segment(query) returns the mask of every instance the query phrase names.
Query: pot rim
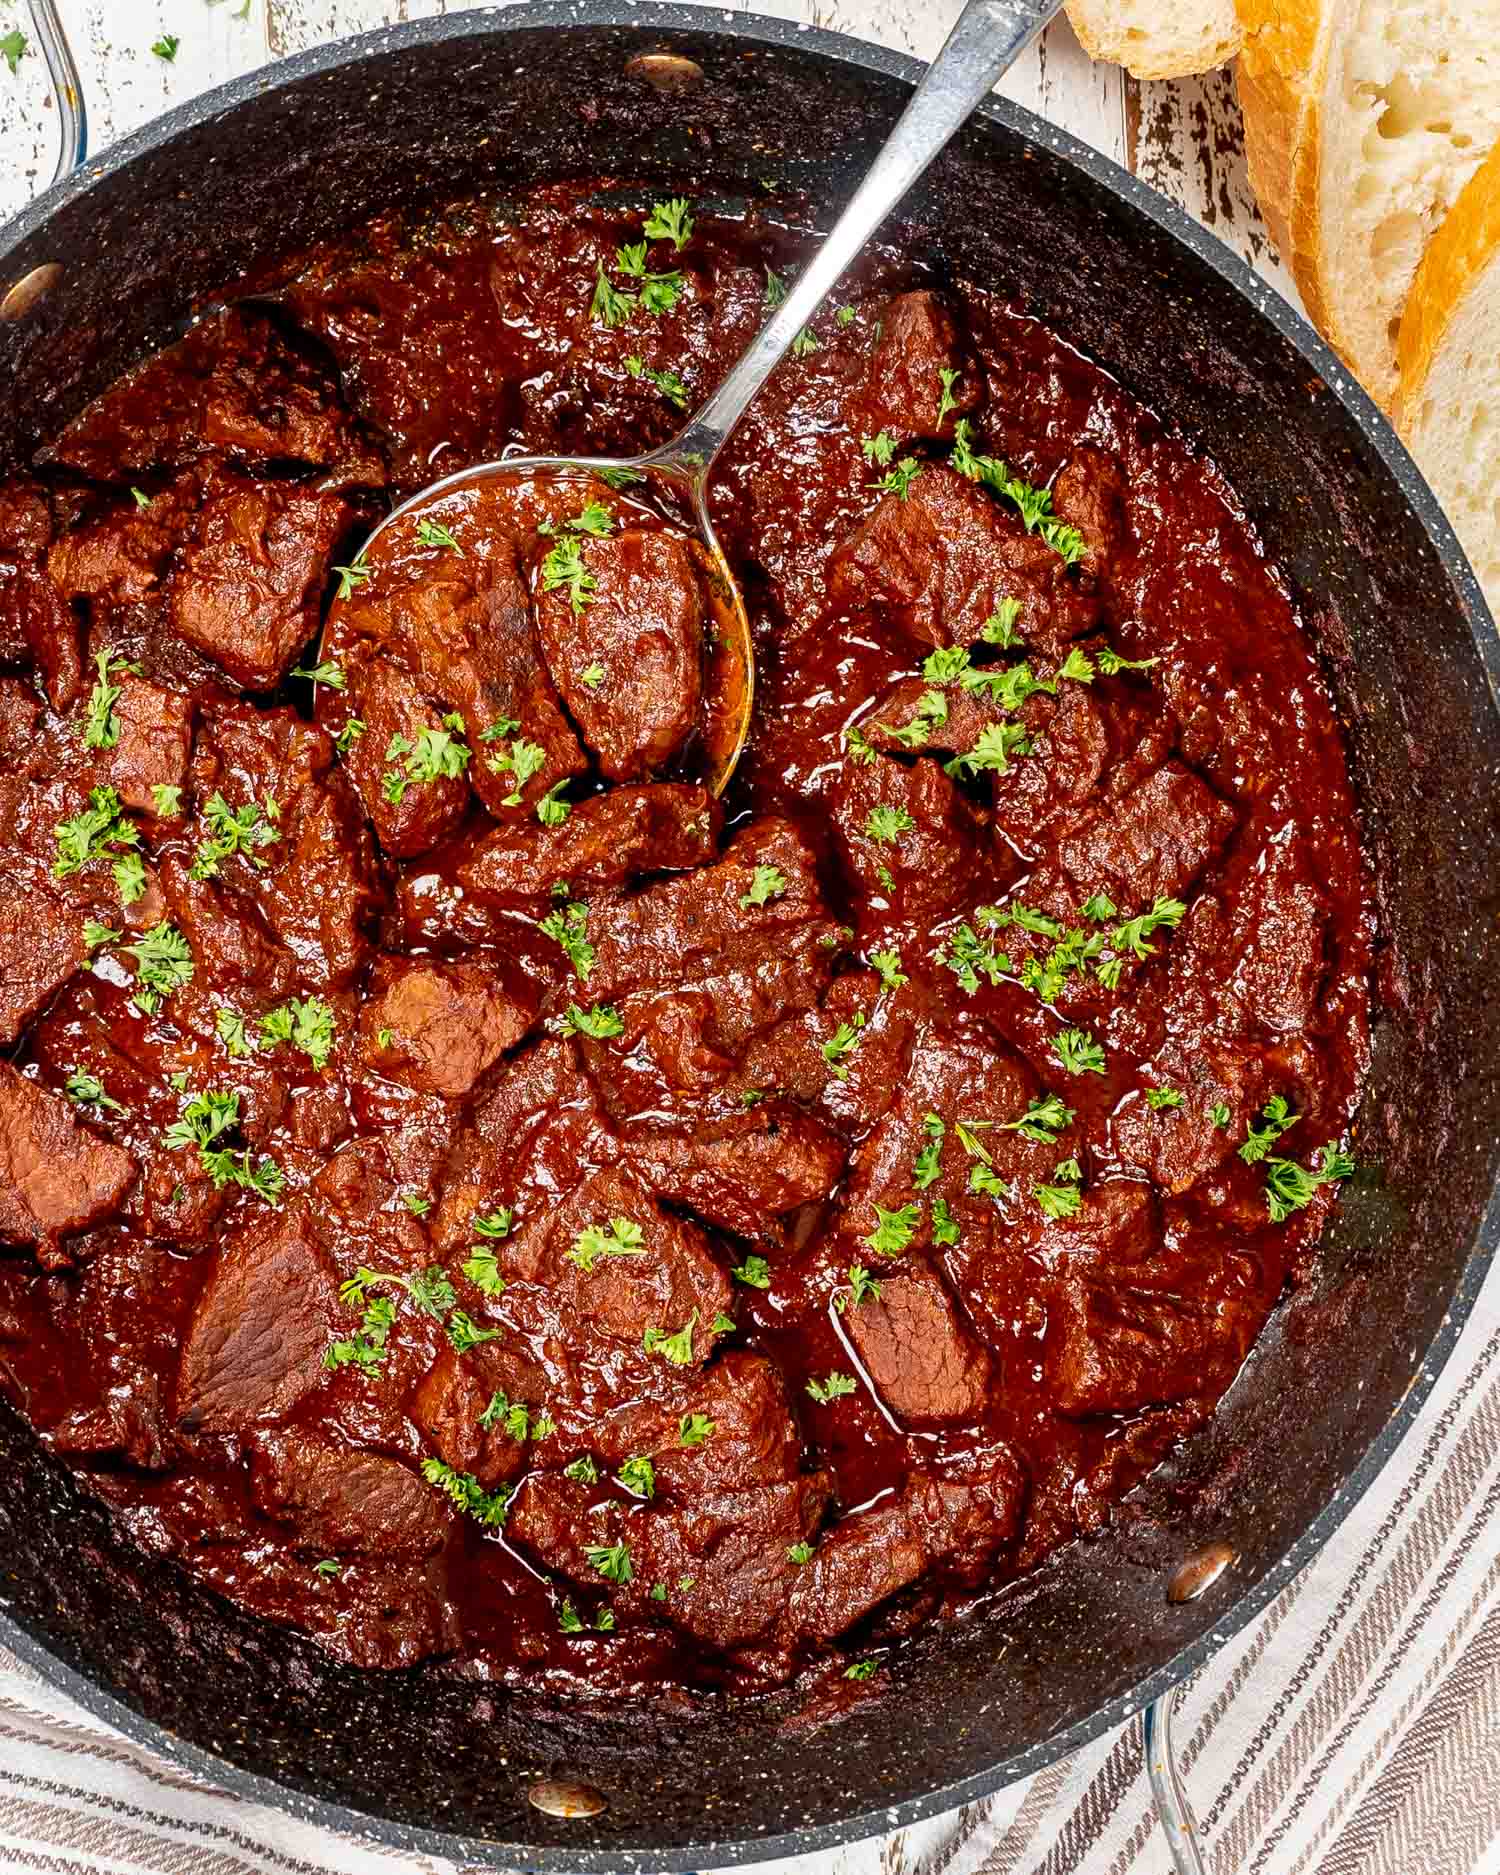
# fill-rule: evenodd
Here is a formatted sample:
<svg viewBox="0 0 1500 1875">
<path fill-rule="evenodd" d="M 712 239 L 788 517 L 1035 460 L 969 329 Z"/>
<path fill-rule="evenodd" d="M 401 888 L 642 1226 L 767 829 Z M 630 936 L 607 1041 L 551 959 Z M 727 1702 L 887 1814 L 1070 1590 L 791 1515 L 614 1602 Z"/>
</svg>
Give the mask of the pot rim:
<svg viewBox="0 0 1500 1875">
<path fill-rule="evenodd" d="M 1165 1694 L 1250 1623 L 1326 1543 L 1383 1468 L 1431 1393 L 1466 1323 L 1500 1242 L 1500 1179 L 1496 1177 L 1461 1278 L 1402 1399 L 1333 1497 L 1282 1558 L 1239 1596 L 1207 1632 L 1136 1684 L 1080 1720 L 986 1769 L 903 1801 L 772 1836 L 665 1850 L 566 1848 L 464 1836 L 380 1816 L 312 1795 L 240 1766 L 169 1731 L 51 1653 L 44 1640 L 0 1607 L 0 1643 L 91 1713 L 132 1740 L 239 1794 L 313 1823 L 405 1850 L 450 1858 L 460 1864 L 514 1868 L 518 1857 L 531 1869 L 574 1875 L 624 1871 L 659 1872 L 775 1861 L 882 1834 L 993 1794 L 1095 1740 Z M 527 0 L 373 29 L 257 68 L 165 112 L 52 185 L 0 229 L 0 264 L 60 208 L 182 133 L 289 84 L 406 47 L 535 28 L 622 27 L 645 33 L 690 31 L 742 42 L 811 51 L 843 65 L 915 85 L 925 68 L 919 60 L 850 35 L 757 14 L 667 0 Z M 1475 574 L 1439 502 L 1387 418 L 1308 322 L 1227 246 L 1175 204 L 1090 146 L 1022 106 L 992 95 L 975 113 L 1060 157 L 1171 236 L 1223 279 L 1302 356 L 1372 445 L 1438 555 L 1465 615 L 1496 713 L 1500 717 L 1500 639 Z"/>
</svg>

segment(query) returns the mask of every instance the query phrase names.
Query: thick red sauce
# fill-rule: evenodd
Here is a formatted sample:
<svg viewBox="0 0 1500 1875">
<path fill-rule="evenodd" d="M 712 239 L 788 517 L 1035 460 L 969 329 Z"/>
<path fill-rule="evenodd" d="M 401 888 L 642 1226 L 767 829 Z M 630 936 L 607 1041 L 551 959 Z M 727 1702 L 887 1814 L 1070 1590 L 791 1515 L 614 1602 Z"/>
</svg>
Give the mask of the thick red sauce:
<svg viewBox="0 0 1500 1875">
<path fill-rule="evenodd" d="M 1216 470 L 1056 337 L 965 281 L 933 283 L 894 249 L 869 258 L 752 408 L 717 477 L 713 514 L 752 615 L 758 684 L 749 748 L 720 810 L 700 791 L 702 593 L 672 531 L 604 487 L 602 532 L 571 529 L 582 495 L 460 491 L 432 511 L 447 541 L 393 529 L 367 565 L 351 557 L 390 497 L 505 451 L 631 452 L 664 439 L 714 385 L 765 314 L 768 274 L 796 266 L 798 240 L 760 215 L 649 243 L 647 270 L 678 278 L 670 310 L 591 317 L 598 277 L 637 293 L 615 250 L 640 239 L 650 197 L 601 185 L 369 230 L 123 380 L 1 491 L 0 1040 L 14 1045 L 0 1115 L 0 1377 L 9 1396 L 142 1541 L 257 1613 L 304 1628 L 339 1657 L 647 1695 L 671 1686 L 765 1688 L 809 1663 L 870 1661 L 917 1620 L 952 1612 L 1108 1519 L 1111 1505 L 1213 1407 L 1317 1235 L 1366 1059 L 1369 916 L 1341 737 L 1308 641 Z M 113 786 L 122 837 L 59 879 L 57 833 Z M 1054 517 L 1028 532 L 1015 498 L 952 467 L 956 442 L 1053 495 Z M 146 1010 L 131 946 L 167 924 L 193 970 Z M 434 1309 L 394 1280 L 339 1299 L 360 1266 L 399 1278 L 441 1271 Z M 344 688 L 301 679 L 344 565 L 326 645 Z M 242 818 L 237 849 L 204 859 L 214 795 Z M 547 585 L 570 538 L 596 586 Z M 1036 971 L 1071 941 L 1078 965 L 1037 990 Z M 143 870 L 127 905 L 112 862 L 135 852 Z M 571 1005 L 619 1033 L 562 1034 Z M 1009 726 L 1002 765 L 963 757 Z M 587 975 L 542 924 L 591 946 Z M 204 1101 L 239 1096 L 218 1136 Z M 393 1304 L 373 1353 L 366 1306 Z M 1267 1189 L 1307 1201 L 1273 1219 Z"/>
</svg>

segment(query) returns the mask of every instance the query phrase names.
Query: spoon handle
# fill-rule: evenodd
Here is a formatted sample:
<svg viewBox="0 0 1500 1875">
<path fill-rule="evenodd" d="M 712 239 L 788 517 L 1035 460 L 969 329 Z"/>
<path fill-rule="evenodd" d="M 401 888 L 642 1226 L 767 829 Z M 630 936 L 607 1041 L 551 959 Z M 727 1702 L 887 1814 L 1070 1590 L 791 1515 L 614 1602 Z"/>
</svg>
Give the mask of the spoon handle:
<svg viewBox="0 0 1500 1875">
<path fill-rule="evenodd" d="M 650 458 L 663 466 L 688 466 L 701 479 L 745 410 L 798 335 L 870 237 L 939 154 L 995 84 L 1061 8 L 1062 0 L 969 0 L 945 44 L 926 73 L 877 157 L 820 248 L 801 272 L 784 301 L 758 333 L 715 392 L 683 431 Z"/>
</svg>

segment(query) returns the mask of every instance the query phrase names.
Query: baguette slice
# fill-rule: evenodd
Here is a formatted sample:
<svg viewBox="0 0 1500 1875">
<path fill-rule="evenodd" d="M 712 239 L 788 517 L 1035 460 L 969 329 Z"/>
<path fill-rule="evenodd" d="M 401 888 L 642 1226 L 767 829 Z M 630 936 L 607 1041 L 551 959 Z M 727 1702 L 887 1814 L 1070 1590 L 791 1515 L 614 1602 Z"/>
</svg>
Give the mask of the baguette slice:
<svg viewBox="0 0 1500 1875">
<path fill-rule="evenodd" d="M 1068 0 L 1067 11 L 1078 39 L 1093 59 L 1121 64 L 1139 79 L 1177 78 L 1215 68 L 1234 58 L 1241 37 L 1233 0 Z"/>
<path fill-rule="evenodd" d="M 1389 409 L 1397 384 L 1396 343 L 1401 314 L 1424 247 L 1500 132 L 1500 0 L 1237 0 L 1245 33 L 1240 79 L 1253 181 L 1315 323 L 1379 402 Z"/>
<path fill-rule="evenodd" d="M 1498 143 L 1467 184 L 1424 254 L 1401 322 L 1397 424 L 1450 518 L 1468 554 L 1493 613 L 1500 619 L 1500 147 Z"/>
</svg>

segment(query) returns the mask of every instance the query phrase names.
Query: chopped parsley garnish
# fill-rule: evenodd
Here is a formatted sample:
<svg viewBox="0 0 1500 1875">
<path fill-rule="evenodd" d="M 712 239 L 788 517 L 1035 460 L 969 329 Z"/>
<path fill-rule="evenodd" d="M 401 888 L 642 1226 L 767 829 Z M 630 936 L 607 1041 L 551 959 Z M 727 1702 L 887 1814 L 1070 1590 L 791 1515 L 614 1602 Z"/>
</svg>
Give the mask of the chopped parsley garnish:
<svg viewBox="0 0 1500 1875">
<path fill-rule="evenodd" d="M 1016 630 L 1016 625 L 1022 609 L 1022 601 L 1012 597 L 1005 597 L 1000 600 L 996 610 L 981 626 L 980 638 L 985 643 L 1008 649 L 1018 647 L 1022 642 Z"/>
<path fill-rule="evenodd" d="M 356 717 L 350 717 L 335 739 L 335 749 L 340 756 L 347 756 L 354 744 L 365 732 L 366 726 L 363 720 Z"/>
<path fill-rule="evenodd" d="M 671 1334 L 655 1326 L 648 1327 L 643 1333 L 642 1344 L 645 1353 L 659 1355 L 673 1365 L 686 1366 L 693 1361 L 693 1333 L 699 1313 L 696 1307 L 682 1328 Z M 714 1330 L 719 1331 L 719 1323 L 716 1319 Z"/>
<path fill-rule="evenodd" d="M 451 551 L 460 551 L 459 544 L 450 530 L 442 524 L 424 518 L 418 522 L 417 535 L 419 542 L 424 546 L 441 548 Z"/>
<path fill-rule="evenodd" d="M 346 676 L 341 666 L 335 662 L 326 660 L 312 666 L 298 666 L 289 674 L 293 677 L 305 679 L 313 684 L 315 694 L 320 684 L 336 691 L 343 691 L 346 687 Z"/>
<path fill-rule="evenodd" d="M 928 1112 L 924 1119 L 923 1128 L 927 1143 L 920 1150 L 913 1164 L 912 1183 L 918 1191 L 926 1191 L 941 1174 L 942 1151 L 946 1130 L 943 1120 L 934 1112 Z"/>
<path fill-rule="evenodd" d="M 580 981 L 586 981 L 594 965 L 595 949 L 587 940 L 587 907 L 580 903 L 565 903 L 540 920 L 538 928 L 562 948 Z"/>
<path fill-rule="evenodd" d="M 1153 1111 L 1164 1111 L 1179 1108 L 1184 1104 L 1185 1097 L 1181 1091 L 1175 1089 L 1154 1087 L 1145 1090 L 1145 1098 L 1148 1105 Z"/>
<path fill-rule="evenodd" d="M 1172 898 L 1157 897 L 1150 911 L 1117 926 L 1111 937 L 1112 947 L 1121 954 L 1129 950 L 1138 960 L 1155 953 L 1155 946 L 1146 941 L 1160 928 L 1175 929 L 1186 913 L 1187 907 L 1182 901 Z"/>
<path fill-rule="evenodd" d="M 1052 1183 L 1035 1183 L 1032 1189 L 1036 1203 L 1046 1217 L 1055 1221 L 1075 1216 L 1082 1207 L 1081 1170 L 1075 1158 L 1059 1163 L 1054 1169 Z"/>
<path fill-rule="evenodd" d="M 688 394 L 681 378 L 676 372 L 648 367 L 639 355 L 632 355 L 624 360 L 626 371 L 631 377 L 644 380 L 654 385 L 668 400 L 679 408 L 687 408 Z"/>
<path fill-rule="evenodd" d="M 880 988 L 882 992 L 897 990 L 910 981 L 901 968 L 900 953 L 893 949 L 870 951 L 868 961 L 880 976 Z"/>
<path fill-rule="evenodd" d="M 1065 565 L 1072 565 L 1082 558 L 1086 547 L 1081 534 L 1054 514 L 1050 488 L 1037 487 L 1012 474 L 1002 460 L 976 452 L 972 446 L 972 429 L 967 419 L 961 418 L 956 426 L 952 465 L 958 472 L 979 483 L 998 496 L 1014 504 L 1028 533 L 1036 533 L 1063 558 Z"/>
<path fill-rule="evenodd" d="M 410 1273 L 382 1272 L 362 1266 L 340 1286 L 339 1297 L 346 1306 L 363 1308 L 360 1327 L 356 1335 L 333 1342 L 325 1352 L 324 1365 L 333 1371 L 352 1363 L 368 1377 L 376 1374 L 387 1357 L 389 1333 L 395 1319 L 395 1303 L 390 1297 L 368 1294 L 377 1285 L 400 1288 L 422 1312 L 441 1322 L 449 1321 L 450 1339 L 459 1353 L 480 1340 L 492 1339 L 498 1331 L 477 1331 L 469 1317 L 456 1309 L 456 1293 L 440 1264 Z"/>
<path fill-rule="evenodd" d="M 894 460 L 897 438 L 890 432 L 884 429 L 873 436 L 864 436 L 861 441 L 861 449 L 866 458 L 873 466 L 888 467 Z"/>
<path fill-rule="evenodd" d="M 1291 1110 L 1287 1101 L 1282 1096 L 1273 1096 L 1260 1111 L 1266 1125 L 1257 1128 L 1253 1120 L 1247 1125 L 1247 1137 L 1238 1150 L 1240 1158 L 1249 1164 L 1258 1163 L 1267 1157 L 1271 1148 L 1287 1130 L 1297 1123 L 1300 1116 Z"/>
<path fill-rule="evenodd" d="M 627 1584 L 632 1580 L 633 1570 L 629 1548 L 623 1540 L 609 1546 L 596 1545 L 587 1547 L 585 1553 L 587 1560 L 600 1576 L 621 1585 Z"/>
<path fill-rule="evenodd" d="M 840 1022 L 833 1035 L 822 1045 L 823 1057 L 834 1077 L 845 1081 L 848 1077 L 847 1057 L 860 1045 L 865 1019 L 862 1013 L 856 1013 L 852 1022 Z"/>
<path fill-rule="evenodd" d="M 771 1282 L 771 1271 L 769 1263 L 764 1257 L 757 1254 L 749 1254 L 740 1266 L 732 1268 L 731 1273 L 735 1279 L 750 1286 L 765 1290 L 769 1289 Z"/>
<path fill-rule="evenodd" d="M 932 1234 L 934 1243 L 945 1246 L 956 1246 L 960 1241 L 959 1227 L 946 1200 L 939 1198 L 934 1201 L 932 1211 Z"/>
<path fill-rule="evenodd" d="M 793 357 L 800 358 L 807 356 L 819 348 L 820 343 L 816 335 L 810 327 L 804 327 L 793 340 L 790 347 L 790 352 Z"/>
<path fill-rule="evenodd" d="M 617 1624 L 616 1617 L 612 1609 L 605 1607 L 596 1612 L 594 1627 L 597 1632 L 611 1632 L 615 1630 Z"/>
<path fill-rule="evenodd" d="M 450 1343 L 456 1353 L 462 1354 L 483 1343 L 500 1337 L 501 1329 L 480 1329 L 466 1312 L 454 1307 L 445 1324 L 445 1329 Z"/>
<path fill-rule="evenodd" d="M 962 374 L 955 368 L 939 366 L 938 373 L 941 389 L 937 419 L 937 423 L 940 428 L 947 415 L 957 407 L 957 400 L 953 394 Z"/>
<path fill-rule="evenodd" d="M 626 323 L 638 305 L 638 297 L 634 292 L 617 289 L 608 278 L 602 260 L 597 267 L 595 288 L 590 305 L 590 320 L 610 328 L 616 328 Z"/>
<path fill-rule="evenodd" d="M 862 1682 L 873 1678 L 878 1669 L 878 1663 L 872 1660 L 861 1660 L 853 1663 L 845 1669 L 843 1677 L 849 1680 Z"/>
<path fill-rule="evenodd" d="M 1016 1131 L 1023 1137 L 1043 1144 L 1053 1144 L 1060 1133 L 1070 1125 L 1075 1116 L 1075 1110 L 1066 1106 L 1058 1095 L 1051 1093 L 1032 1097 L 1023 1115 L 1014 1121 L 1000 1123 L 1000 1131 Z"/>
<path fill-rule="evenodd" d="M 716 1421 L 703 1414 L 695 1412 L 681 1416 L 679 1423 L 679 1445 L 686 1448 L 697 1447 L 716 1432 Z"/>
<path fill-rule="evenodd" d="M 443 1492 L 458 1508 L 487 1527 L 500 1527 L 504 1522 L 517 1485 L 502 1485 L 492 1492 L 485 1490 L 471 1473 L 457 1471 L 441 1459 L 430 1457 L 423 1460 L 421 1470 L 427 1482 Z"/>
<path fill-rule="evenodd" d="M 881 1294 L 881 1283 L 863 1266 L 853 1263 L 848 1269 L 849 1289 L 847 1293 L 840 1291 L 835 1298 L 835 1304 L 841 1314 L 847 1307 L 857 1307 L 864 1302 L 879 1299 Z"/>
<path fill-rule="evenodd" d="M 756 865 L 749 890 L 740 897 L 739 904 L 741 909 L 764 906 L 772 899 L 782 896 L 789 886 L 786 877 L 777 867 L 770 865 Z"/>
<path fill-rule="evenodd" d="M 787 286 L 783 278 L 770 268 L 765 268 L 766 280 L 764 298 L 765 309 L 772 310 L 784 303 L 787 296 Z"/>
<path fill-rule="evenodd" d="M 565 823 L 572 814 L 572 804 L 561 797 L 569 779 L 565 777 L 552 785 L 537 802 L 535 811 L 538 821 L 547 826 L 557 826 Z"/>
<path fill-rule="evenodd" d="M 490 1431 L 499 1428 L 505 1436 L 518 1443 L 523 1443 L 530 1437 L 537 1437 L 528 1405 L 519 1401 L 512 1402 L 503 1389 L 495 1389 L 476 1422 L 482 1431 Z M 578 1463 L 590 1465 L 589 1483 L 597 1480 L 597 1471 L 593 1469 L 592 1459 L 583 1459 L 566 1469 L 565 1475 L 576 1476 Z M 536 1425 L 543 1423 L 543 1415 L 536 1418 Z"/>
<path fill-rule="evenodd" d="M 121 693 L 121 686 L 110 682 L 111 667 L 123 671 L 133 671 L 137 668 L 124 659 L 116 660 L 112 652 L 107 649 L 96 654 L 95 658 L 98 674 L 87 705 L 82 734 L 83 743 L 87 748 L 102 749 L 114 748 L 118 744 L 120 729 L 113 707 Z"/>
<path fill-rule="evenodd" d="M 234 1091 L 211 1091 L 187 1101 L 178 1120 L 169 1125 L 162 1139 L 167 1150 L 198 1148 L 200 1163 L 218 1190 L 231 1181 L 252 1192 L 274 1208 L 278 1202 L 285 1183 L 284 1175 L 274 1161 L 264 1156 L 252 1167 L 249 1149 L 236 1152 L 218 1143 L 240 1126 L 239 1093 Z"/>
<path fill-rule="evenodd" d="M 266 862 L 258 857 L 257 849 L 279 842 L 280 836 L 257 802 L 251 801 L 233 810 L 217 790 L 204 805 L 203 815 L 210 828 L 210 838 L 199 844 L 190 871 L 191 877 L 200 881 L 218 876 L 224 859 L 242 853 L 257 869 L 263 869 Z"/>
<path fill-rule="evenodd" d="M 843 1372 L 831 1371 L 823 1383 L 813 1378 L 808 1381 L 806 1390 L 816 1403 L 826 1405 L 839 1397 L 857 1392 L 857 1384 L 853 1377 Z"/>
<path fill-rule="evenodd" d="M 487 766 L 493 773 L 509 773 L 513 783 L 512 791 L 503 797 L 502 805 L 513 808 L 522 805 L 524 787 L 546 766 L 546 752 L 542 745 L 517 737 L 505 748 L 498 749 L 487 757 Z M 558 822 L 566 820 L 571 809 L 558 802 L 562 809 Z"/>
<path fill-rule="evenodd" d="M 131 852 L 122 855 L 113 862 L 111 871 L 123 904 L 128 906 L 144 895 L 146 888 L 146 878 L 144 864 L 139 854 Z"/>
<path fill-rule="evenodd" d="M 180 43 L 179 36 L 172 34 L 164 34 L 152 43 L 150 49 L 153 54 L 164 62 L 172 63 L 175 59 Z"/>
<path fill-rule="evenodd" d="M 1024 725 L 1010 722 L 985 724 L 972 750 L 957 756 L 944 766 L 950 776 L 974 776 L 983 771 L 990 771 L 1002 774 L 1009 773 L 1011 756 L 1031 754 L 1031 743 Z"/>
<path fill-rule="evenodd" d="M 908 456 L 902 458 L 891 466 L 884 477 L 869 484 L 871 488 L 885 494 L 892 494 L 903 502 L 908 498 L 910 487 L 922 470 L 922 464 L 914 457 Z"/>
<path fill-rule="evenodd" d="M 325 1578 L 335 1578 L 341 1573 L 342 1565 L 336 1559 L 325 1558 L 314 1564 L 314 1573 Z"/>
<path fill-rule="evenodd" d="M 559 1606 L 559 1628 L 562 1633 L 576 1633 L 585 1631 L 585 1624 L 579 1616 L 570 1599 L 565 1597 Z"/>
<path fill-rule="evenodd" d="M 456 711 L 443 716 L 441 727 L 420 729 L 414 741 L 401 734 L 392 735 L 385 752 L 385 762 L 398 765 L 385 769 L 382 779 L 382 794 L 393 805 L 399 805 L 410 786 L 430 783 L 442 777 L 457 778 L 465 775 L 472 752 L 462 739 L 465 729 L 464 717 Z"/>
<path fill-rule="evenodd" d="M 544 592 L 566 590 L 574 616 L 581 615 L 588 604 L 592 603 L 597 583 L 583 562 L 581 541 L 576 533 L 566 532 L 560 536 L 541 562 L 540 577 Z"/>
<path fill-rule="evenodd" d="M 616 267 L 619 272 L 640 282 L 639 303 L 643 310 L 655 316 L 660 316 L 673 310 L 683 290 L 684 278 L 680 271 L 652 272 L 646 269 L 647 242 L 623 245 L 616 250 Z"/>
<path fill-rule="evenodd" d="M 1213 1126 L 1218 1129 L 1227 1130 L 1231 1120 L 1231 1111 L 1228 1105 L 1223 1103 L 1215 1103 L 1210 1109 L 1210 1119 Z"/>
<path fill-rule="evenodd" d="M 563 1468 L 563 1475 L 575 1482 L 586 1485 L 592 1485 L 598 1483 L 599 1473 L 598 1466 L 591 1455 L 584 1454 Z"/>
<path fill-rule="evenodd" d="M 870 810 L 863 829 L 866 836 L 878 844 L 896 845 L 904 835 L 915 830 L 916 822 L 906 809 L 899 806 L 878 805 Z"/>
<path fill-rule="evenodd" d="M 94 1075 L 75 1068 L 68 1076 L 65 1086 L 66 1097 L 81 1106 L 91 1106 L 100 1110 L 125 1111 L 124 1106 L 107 1094 L 101 1081 Z"/>
<path fill-rule="evenodd" d="M 679 252 L 691 237 L 694 225 L 687 198 L 675 198 L 655 203 L 644 223 L 643 231 L 648 239 L 670 240 Z"/>
<path fill-rule="evenodd" d="M 18 74 L 20 60 L 29 45 L 28 37 L 20 29 L 13 28 L 0 37 L 0 58 L 4 59 L 12 75 Z"/>
<path fill-rule="evenodd" d="M 878 1203 L 873 1206 L 877 1222 L 875 1229 L 861 1240 L 875 1253 L 885 1256 L 896 1256 L 905 1250 L 914 1239 L 921 1215 L 919 1205 L 913 1201 L 895 1210 L 885 1210 Z"/>
<path fill-rule="evenodd" d="M 1110 647 L 1104 645 L 1097 653 L 1099 669 L 1106 675 L 1114 675 L 1123 670 L 1144 670 L 1152 667 L 1160 662 L 1160 657 L 1151 657 L 1138 660 L 1127 659 Z"/>
<path fill-rule="evenodd" d="M 595 663 L 580 673 L 579 680 L 583 685 L 591 690 L 595 690 L 603 681 L 606 674 L 603 665 Z"/>
<path fill-rule="evenodd" d="M 181 811 L 182 786 L 174 784 L 152 784 L 151 789 L 154 812 L 158 818 L 166 819 L 175 818 Z"/>
<path fill-rule="evenodd" d="M 331 570 L 340 576 L 335 597 L 341 601 L 348 600 L 357 588 L 370 579 L 372 570 L 365 561 L 362 551 L 351 564 L 345 565 L 335 565 Z"/>
<path fill-rule="evenodd" d="M 628 1457 L 615 1475 L 617 1480 L 625 1489 L 642 1498 L 651 1499 L 655 1492 L 655 1479 L 654 1466 L 650 1458 L 641 1455 Z"/>
<path fill-rule="evenodd" d="M 91 954 L 95 950 L 119 941 L 123 934 L 121 930 L 106 926 L 91 919 L 84 922 L 83 937 L 86 951 Z"/>
<path fill-rule="evenodd" d="M 582 1272 L 591 1273 L 599 1257 L 641 1256 L 647 1254 L 644 1243 L 644 1231 L 640 1225 L 625 1217 L 613 1217 L 607 1225 L 589 1225 L 580 1232 L 573 1247 L 565 1254 Z"/>
<path fill-rule="evenodd" d="M 427 1195 L 413 1191 L 407 1191 L 400 1194 L 403 1205 L 412 1216 L 422 1218 L 429 1214 L 432 1208 L 432 1199 Z"/>
<path fill-rule="evenodd" d="M 501 1240 L 508 1236 L 514 1224 L 514 1212 L 507 1208 L 499 1208 L 491 1212 L 475 1215 L 470 1228 L 475 1234 L 488 1240 Z"/>
<path fill-rule="evenodd" d="M 938 961 L 955 974 L 962 988 L 969 994 L 977 993 L 981 974 L 994 986 L 1012 968 L 1008 954 L 980 938 L 968 923 L 958 927 L 938 953 Z"/>
<path fill-rule="evenodd" d="M 1266 1200 L 1269 1216 L 1274 1223 L 1281 1223 L 1295 1211 L 1307 1207 L 1319 1188 L 1351 1176 L 1356 1168 L 1353 1159 L 1330 1143 L 1321 1149 L 1312 1169 L 1305 1168 L 1295 1161 L 1279 1157 L 1270 1159 L 1267 1168 Z"/>
<path fill-rule="evenodd" d="M 811 1559 L 813 1552 L 812 1546 L 805 1541 L 798 1541 L 787 1546 L 786 1554 L 788 1561 L 796 1565 L 803 1565 Z"/>
<path fill-rule="evenodd" d="M 122 948 L 136 960 L 137 988 L 134 993 L 134 1002 L 143 1013 L 150 1014 L 158 1010 L 167 997 L 193 979 L 194 965 L 187 939 L 166 920 L 143 933 L 139 943 Z"/>
<path fill-rule="evenodd" d="M 314 1068 L 321 1071 L 327 1064 L 334 1040 L 334 1011 L 326 1001 L 314 997 L 304 1000 L 292 999 L 266 1013 L 259 1023 L 261 1041 L 269 1049 L 286 1043 L 308 1056 Z"/>
<path fill-rule="evenodd" d="M 70 877 L 91 861 L 104 856 L 110 848 L 136 848 L 141 840 L 138 828 L 123 815 L 116 790 L 109 785 L 92 789 L 89 796 L 90 806 L 72 819 L 55 825 L 57 851 L 52 870 L 55 879 Z"/>
<path fill-rule="evenodd" d="M 561 1021 L 565 1033 L 584 1036 L 597 1041 L 606 1041 L 620 1036 L 624 1030 L 624 1022 L 617 1009 L 609 1005 L 598 1005 L 591 1009 L 586 1009 L 571 1003 Z"/>
<path fill-rule="evenodd" d="M 229 1008 L 220 1008 L 215 1011 L 215 1022 L 216 1032 L 231 1058 L 247 1058 L 255 1052 L 255 1043 L 248 1033 L 244 1017 Z"/>
<path fill-rule="evenodd" d="M 1088 1072 L 1103 1074 L 1105 1070 L 1105 1052 L 1101 1045 L 1085 1030 L 1078 1028 L 1066 1028 L 1053 1038 L 1051 1046 L 1062 1066 L 1071 1074 L 1078 1075 Z"/>
</svg>

